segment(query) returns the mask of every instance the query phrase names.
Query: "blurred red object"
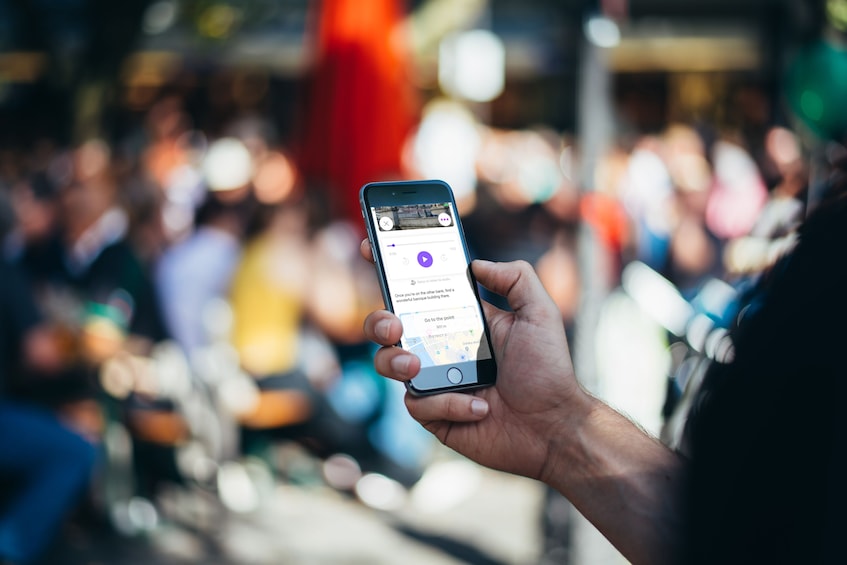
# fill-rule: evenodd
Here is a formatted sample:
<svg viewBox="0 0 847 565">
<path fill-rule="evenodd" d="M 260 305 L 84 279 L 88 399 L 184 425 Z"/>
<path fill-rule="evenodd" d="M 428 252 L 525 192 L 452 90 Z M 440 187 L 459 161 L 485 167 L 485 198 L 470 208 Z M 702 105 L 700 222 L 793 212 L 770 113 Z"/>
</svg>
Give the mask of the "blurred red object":
<svg viewBox="0 0 847 565">
<path fill-rule="evenodd" d="M 617 199 L 599 192 L 593 192 L 583 195 L 580 204 L 580 213 L 583 220 L 594 229 L 603 246 L 612 252 L 618 253 L 623 249 L 628 237 L 629 224 L 625 209 Z"/>
<path fill-rule="evenodd" d="M 401 149 L 418 118 L 418 105 L 409 77 L 411 70 L 404 34 L 400 26 L 405 10 L 402 0 L 317 0 L 312 6 L 317 9 L 318 25 L 314 67 L 306 85 L 303 113 L 297 142 L 299 166 L 308 185 L 328 190 L 328 206 L 333 218 L 351 220 L 361 226 L 357 194 L 360 186 L 370 181 L 401 178 Z"/>
</svg>

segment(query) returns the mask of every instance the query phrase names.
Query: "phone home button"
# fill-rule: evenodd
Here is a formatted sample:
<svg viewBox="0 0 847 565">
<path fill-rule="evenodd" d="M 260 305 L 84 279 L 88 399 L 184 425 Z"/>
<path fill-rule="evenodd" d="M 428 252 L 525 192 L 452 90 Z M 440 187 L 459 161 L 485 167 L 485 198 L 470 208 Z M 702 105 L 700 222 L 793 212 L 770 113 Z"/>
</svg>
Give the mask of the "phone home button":
<svg viewBox="0 0 847 565">
<path fill-rule="evenodd" d="M 458 384 L 462 381 L 463 377 L 462 371 L 455 367 L 451 367 L 446 374 L 447 378 L 450 382 L 454 384 Z"/>
</svg>

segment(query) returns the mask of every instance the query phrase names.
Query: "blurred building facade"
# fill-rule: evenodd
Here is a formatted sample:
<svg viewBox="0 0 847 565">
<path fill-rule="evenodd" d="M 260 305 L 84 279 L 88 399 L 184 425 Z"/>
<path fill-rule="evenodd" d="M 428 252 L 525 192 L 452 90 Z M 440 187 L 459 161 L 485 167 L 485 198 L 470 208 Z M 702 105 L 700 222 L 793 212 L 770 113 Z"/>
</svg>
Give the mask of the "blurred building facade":
<svg viewBox="0 0 847 565">
<path fill-rule="evenodd" d="M 699 119 L 739 126 L 771 119 L 780 112 L 781 78 L 789 57 L 799 44 L 818 34 L 827 13 L 824 4 L 797 0 L 696 0 L 682 4 L 668 0 L 532 0 L 466 0 L 450 3 L 437 0 L 406 1 L 415 58 L 411 79 L 425 97 L 438 95 L 437 58 L 439 40 L 455 30 L 481 28 L 493 31 L 505 44 L 505 81 L 503 93 L 485 107 L 486 120 L 495 127 L 518 128 L 541 124 L 572 132 L 577 124 L 577 80 L 587 21 L 592 15 L 605 14 L 618 25 L 619 38 L 607 50 L 621 124 L 642 130 L 656 130 L 669 121 Z M 236 112 L 253 109 L 272 114 L 282 135 L 294 129 L 301 80 L 315 61 L 312 37 L 319 3 L 306 0 L 253 0 L 246 2 L 167 0 L 137 0 L 117 6 L 95 0 L 20 2 L 0 1 L 0 113 L 5 137 L 30 138 L 42 134 L 62 138 L 123 133 L 154 101 L 161 88 L 183 91 L 197 120 L 212 131 Z"/>
</svg>

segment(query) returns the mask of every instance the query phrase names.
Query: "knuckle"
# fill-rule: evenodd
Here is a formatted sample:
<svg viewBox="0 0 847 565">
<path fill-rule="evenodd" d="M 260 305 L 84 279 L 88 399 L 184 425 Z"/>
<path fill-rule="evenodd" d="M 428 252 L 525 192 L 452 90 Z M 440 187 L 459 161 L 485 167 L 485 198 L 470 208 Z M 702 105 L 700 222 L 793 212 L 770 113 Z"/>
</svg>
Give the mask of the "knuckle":
<svg viewBox="0 0 847 565">
<path fill-rule="evenodd" d="M 527 261 L 523 259 L 515 260 L 515 265 L 521 273 L 528 273 L 534 270 L 531 264 Z"/>
</svg>

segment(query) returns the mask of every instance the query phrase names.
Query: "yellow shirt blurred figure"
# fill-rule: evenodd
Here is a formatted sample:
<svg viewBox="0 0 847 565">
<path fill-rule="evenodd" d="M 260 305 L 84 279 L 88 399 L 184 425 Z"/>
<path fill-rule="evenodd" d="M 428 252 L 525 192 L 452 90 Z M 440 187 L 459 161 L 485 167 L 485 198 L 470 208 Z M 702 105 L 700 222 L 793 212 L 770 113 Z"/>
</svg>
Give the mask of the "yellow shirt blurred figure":
<svg viewBox="0 0 847 565">
<path fill-rule="evenodd" d="M 267 233 L 248 245 L 234 278 L 231 290 L 231 303 L 234 315 L 232 342 L 239 354 L 243 368 L 257 378 L 286 373 L 294 370 L 297 365 L 299 334 L 305 307 L 305 291 L 309 269 L 306 264 L 305 250 Z"/>
<path fill-rule="evenodd" d="M 230 292 L 230 301 L 233 314 L 231 341 L 239 356 L 241 368 L 256 379 L 261 392 L 253 410 L 240 415 L 241 422 L 247 427 L 265 429 L 300 423 L 311 415 L 311 404 L 307 393 L 303 391 L 304 379 L 302 373 L 298 376 L 301 332 L 305 315 L 311 268 L 306 228 L 306 214 L 297 207 L 286 206 L 277 210 L 266 229 L 246 245 L 243 255 L 234 275 Z"/>
</svg>

